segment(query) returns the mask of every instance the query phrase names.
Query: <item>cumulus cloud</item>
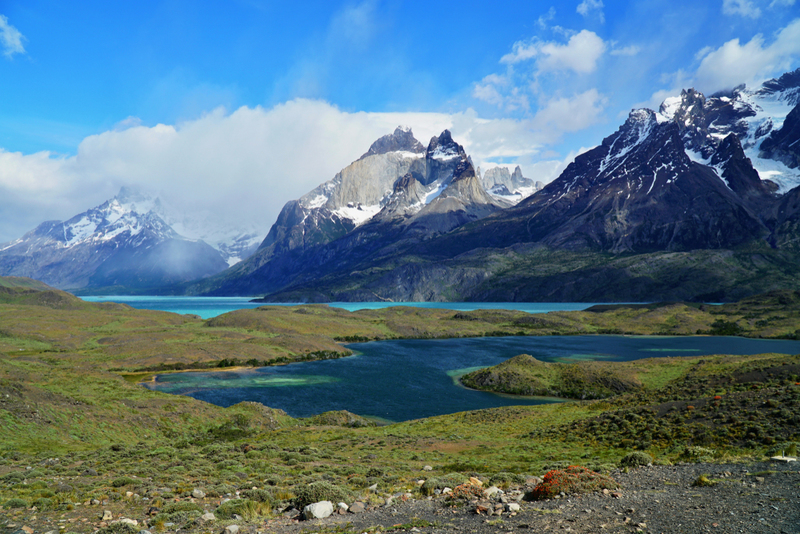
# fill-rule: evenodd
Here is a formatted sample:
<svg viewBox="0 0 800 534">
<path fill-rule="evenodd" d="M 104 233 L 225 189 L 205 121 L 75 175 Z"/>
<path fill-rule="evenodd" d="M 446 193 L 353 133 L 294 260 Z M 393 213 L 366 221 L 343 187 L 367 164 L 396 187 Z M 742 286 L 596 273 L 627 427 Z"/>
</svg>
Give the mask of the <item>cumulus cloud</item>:
<svg viewBox="0 0 800 534">
<path fill-rule="evenodd" d="M 0 14 L 0 42 L 2 45 L 3 55 L 10 59 L 15 54 L 19 54 L 26 53 L 23 44 L 24 36 L 13 26 L 8 23 L 8 18 Z"/>
<path fill-rule="evenodd" d="M 800 56 L 800 18 L 794 20 L 776 34 L 772 43 L 768 44 L 763 35 L 757 34 L 749 41 L 743 44 L 737 39 L 730 40 L 717 49 L 705 49 L 695 77 L 695 83 L 700 90 L 708 92 L 731 88 L 741 83 L 752 84 L 791 67 L 792 60 Z"/>
<path fill-rule="evenodd" d="M 755 19 L 761 17 L 761 10 L 749 0 L 723 0 L 723 6 L 722 8 L 723 14 L 731 16 L 736 15 Z"/>
<path fill-rule="evenodd" d="M 258 227 L 265 235 L 285 202 L 302 196 L 363 154 L 375 139 L 393 131 L 398 124 L 408 124 L 423 145 L 447 128 L 478 162 L 492 157 L 514 158 L 537 153 L 542 133 L 532 131 L 524 121 L 510 119 L 486 120 L 473 111 L 452 114 L 432 113 L 347 113 L 323 101 L 296 99 L 269 109 L 242 107 L 230 113 L 221 108 L 200 118 L 173 125 L 142 126 L 134 117 L 124 120 L 113 129 L 84 139 L 73 156 L 65 157 L 46 152 L 27 155 L 0 150 L 0 237 L 0 243 L 15 239 L 45 220 L 65 220 L 114 196 L 123 185 L 140 187 L 159 194 L 166 203 L 197 213 L 208 214 L 221 224 Z"/>
<path fill-rule="evenodd" d="M 576 7 L 576 12 L 580 14 L 585 17 L 589 17 L 592 13 L 592 12 L 596 12 L 600 22 L 604 24 L 605 20 L 603 9 L 604 5 L 602 0 L 584 0 Z"/>
<path fill-rule="evenodd" d="M 538 131 L 545 132 L 549 135 L 558 135 L 582 130 L 599 122 L 604 109 L 606 99 L 594 88 L 570 98 L 560 97 L 550 99 L 536 114 L 532 120 L 533 128 Z"/>
<path fill-rule="evenodd" d="M 571 36 L 566 44 L 554 42 L 543 42 L 536 40 L 527 42 L 521 41 L 515 43 L 512 48 L 512 52 L 503 56 L 500 61 L 509 65 L 536 58 L 539 71 L 552 71 L 569 70 L 582 74 L 590 73 L 596 70 L 598 61 L 606 49 L 606 43 L 595 33 L 585 29 Z"/>
</svg>

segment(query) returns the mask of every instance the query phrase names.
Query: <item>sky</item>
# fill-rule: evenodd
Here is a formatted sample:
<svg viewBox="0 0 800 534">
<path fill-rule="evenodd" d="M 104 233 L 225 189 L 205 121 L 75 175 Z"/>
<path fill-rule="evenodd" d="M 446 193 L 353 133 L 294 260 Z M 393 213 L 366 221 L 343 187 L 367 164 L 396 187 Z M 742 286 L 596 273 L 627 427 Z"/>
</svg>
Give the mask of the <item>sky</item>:
<svg viewBox="0 0 800 534">
<path fill-rule="evenodd" d="M 400 125 L 410 126 L 423 145 L 447 127 L 483 170 L 495 164 L 520 165 L 526 177 L 549 182 L 576 156 L 615 131 L 634 107 L 657 109 L 663 99 L 691 86 L 707 94 L 746 83 L 751 86 L 800 67 L 800 0 L 676 0 L 520 2 L 377 0 L 352 1 L 210 0 L 141 0 L 137 2 L 34 0 L 0 0 L 0 243 L 16 239 L 45 220 L 65 220 L 114 196 L 121 186 L 136 186 L 159 194 L 170 203 L 228 225 L 243 225 L 266 233 L 284 203 L 305 194 L 366 152 L 371 142 Z"/>
</svg>

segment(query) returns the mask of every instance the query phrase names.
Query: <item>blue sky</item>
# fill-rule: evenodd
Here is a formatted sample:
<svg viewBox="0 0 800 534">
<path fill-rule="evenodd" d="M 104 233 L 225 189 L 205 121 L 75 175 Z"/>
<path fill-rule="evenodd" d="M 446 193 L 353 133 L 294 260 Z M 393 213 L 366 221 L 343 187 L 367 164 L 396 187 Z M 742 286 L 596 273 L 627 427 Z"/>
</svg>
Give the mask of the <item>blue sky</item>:
<svg viewBox="0 0 800 534">
<path fill-rule="evenodd" d="M 183 0 L 129 2 L 30 0 L 0 0 L 0 243 L 15 238 L 45 219 L 64 219 L 112 196 L 121 185 L 140 185 L 234 221 L 240 218 L 267 230 L 283 203 L 308 191 L 366 151 L 371 141 L 400 124 L 410 125 L 423 143 L 446 126 L 484 168 L 493 163 L 520 164 L 526 176 L 549 181 L 580 150 L 596 145 L 617 128 L 632 107 L 656 107 L 663 98 L 691 85 L 706 93 L 763 80 L 800 67 L 800 5 L 795 0 L 633 1 L 574 0 L 567 2 L 422 2 L 397 0 L 349 2 L 239 0 L 195 2 Z"/>
</svg>

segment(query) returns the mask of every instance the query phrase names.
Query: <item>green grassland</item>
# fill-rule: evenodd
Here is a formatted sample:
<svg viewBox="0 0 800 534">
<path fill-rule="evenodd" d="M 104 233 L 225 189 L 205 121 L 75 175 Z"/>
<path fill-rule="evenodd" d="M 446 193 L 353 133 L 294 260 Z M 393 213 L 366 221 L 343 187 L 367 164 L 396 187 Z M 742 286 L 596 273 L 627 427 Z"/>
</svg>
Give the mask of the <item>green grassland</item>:
<svg viewBox="0 0 800 534">
<path fill-rule="evenodd" d="M 349 312 L 324 306 L 268 307 L 234 312 L 206 321 L 193 316 L 138 310 L 118 304 L 89 304 L 62 292 L 19 283 L 0 292 L 0 506 L 11 516 L 19 503 L 60 514 L 76 503 L 96 498 L 118 509 L 147 506 L 126 496 L 128 491 L 165 503 L 200 486 L 213 495 L 257 487 L 265 492 L 249 498 L 245 518 L 269 515 L 271 508 L 257 503 L 286 503 L 301 494 L 310 482 L 323 481 L 360 495 L 376 482 L 382 492 L 409 491 L 420 495 L 419 478 L 477 475 L 501 485 L 555 467 L 577 463 L 606 471 L 633 449 L 645 450 L 659 462 L 760 457 L 800 439 L 800 359 L 786 355 L 653 359 L 630 363 L 531 364 L 532 376 L 548 388 L 568 380 L 576 390 L 603 387 L 602 399 L 475 411 L 381 426 L 342 411 L 300 420 L 253 402 L 222 408 L 192 399 L 148 390 L 135 383 L 158 370 L 271 364 L 349 354 L 339 342 L 380 339 L 499 335 L 541 335 L 610 333 L 687 335 L 702 332 L 773 338 L 794 338 L 800 328 L 800 297 L 794 292 L 775 293 L 723 306 L 672 304 L 541 314 L 491 310 L 470 312 L 403 308 Z M 434 471 L 422 475 L 426 464 Z"/>
</svg>

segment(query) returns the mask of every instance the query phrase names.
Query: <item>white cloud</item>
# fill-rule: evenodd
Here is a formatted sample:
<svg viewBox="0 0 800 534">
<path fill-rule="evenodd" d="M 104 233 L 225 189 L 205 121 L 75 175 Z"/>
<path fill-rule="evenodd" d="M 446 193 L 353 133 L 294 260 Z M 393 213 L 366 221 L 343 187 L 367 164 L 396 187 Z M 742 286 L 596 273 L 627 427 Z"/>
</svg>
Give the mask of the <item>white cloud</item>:
<svg viewBox="0 0 800 534">
<path fill-rule="evenodd" d="M 607 100 L 594 88 L 570 98 L 554 98 L 548 101 L 536 114 L 532 120 L 533 129 L 543 132 L 550 136 L 579 131 L 599 122 Z"/>
<path fill-rule="evenodd" d="M 546 29 L 548 26 L 550 21 L 554 20 L 556 13 L 555 8 L 551 6 L 548 11 L 548 13 L 539 17 L 537 21 L 537 25 L 542 29 Z"/>
<path fill-rule="evenodd" d="M 791 67 L 792 60 L 800 56 L 800 17 L 779 31 L 771 44 L 767 44 L 763 36 L 758 34 L 745 44 L 741 44 L 739 39 L 730 40 L 717 49 L 708 51 L 702 58 L 695 77 L 696 88 L 707 93 L 730 88 L 742 83 L 753 84 Z"/>
<path fill-rule="evenodd" d="M 755 19 L 761 17 L 761 10 L 749 0 L 723 0 L 723 4 L 722 8 L 723 14 L 731 16 L 736 15 Z"/>
<path fill-rule="evenodd" d="M 47 152 L 25 155 L 0 150 L 0 213 L 4 222 L 0 227 L 0 243 L 15 239 L 45 220 L 65 220 L 114 196 L 121 185 L 134 185 L 158 193 L 167 203 L 214 216 L 222 224 L 258 225 L 265 235 L 285 202 L 297 198 L 327 180 L 366 151 L 375 139 L 393 131 L 398 124 L 409 124 L 422 144 L 449 128 L 455 137 L 478 162 L 491 157 L 516 158 L 537 153 L 543 133 L 532 131 L 524 121 L 510 119 L 488 120 L 479 118 L 474 111 L 452 114 L 430 113 L 348 113 L 322 101 L 296 99 L 269 109 L 242 107 L 229 114 L 222 107 L 198 119 L 174 125 L 141 126 L 134 118 L 125 119 L 113 129 L 84 139 L 73 157 L 59 157 Z"/>
<path fill-rule="evenodd" d="M 8 23 L 8 18 L 0 14 L 0 45 L 2 43 L 3 53 L 7 58 L 11 58 L 14 54 L 18 54 L 26 53 L 22 42 L 25 38 L 16 28 Z"/>
<path fill-rule="evenodd" d="M 554 42 L 543 42 L 536 40 L 527 42 L 519 41 L 514 44 L 511 53 L 504 55 L 501 59 L 501 63 L 514 64 L 537 57 L 537 65 L 540 71 L 552 71 L 571 70 L 577 73 L 585 74 L 593 72 L 597 67 L 597 62 L 606 50 L 606 43 L 595 33 L 585 29 L 571 36 L 566 44 L 562 44 Z"/>
<path fill-rule="evenodd" d="M 638 54 L 642 49 L 638 46 L 632 45 L 627 47 L 619 48 L 614 48 L 610 51 L 610 55 L 615 56 L 634 56 Z"/>
<path fill-rule="evenodd" d="M 604 6 L 602 0 L 583 0 L 577 7 L 576 12 L 580 14 L 585 17 L 590 16 L 591 12 L 596 11 L 599 19 L 601 23 L 604 23 L 605 21 L 604 13 L 602 9 Z"/>
</svg>

